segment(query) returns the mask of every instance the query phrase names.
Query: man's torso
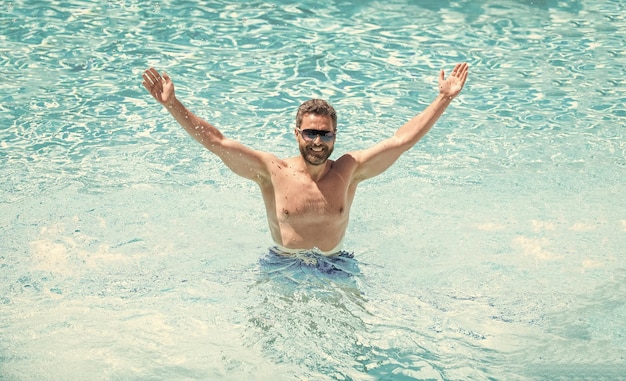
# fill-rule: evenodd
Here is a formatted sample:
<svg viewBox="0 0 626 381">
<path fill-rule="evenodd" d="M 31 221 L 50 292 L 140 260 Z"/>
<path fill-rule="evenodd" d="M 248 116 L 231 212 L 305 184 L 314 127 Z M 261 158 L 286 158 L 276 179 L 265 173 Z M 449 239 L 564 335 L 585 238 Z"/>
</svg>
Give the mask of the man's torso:
<svg viewBox="0 0 626 381">
<path fill-rule="evenodd" d="M 273 239 L 280 245 L 293 249 L 308 249 L 316 247 L 322 250 L 331 250 L 341 243 L 348 225 L 349 213 L 356 187 L 351 178 L 355 164 L 343 157 L 335 161 L 327 161 L 328 169 L 319 181 L 315 181 L 297 165 L 297 158 L 276 161 L 271 165 L 270 172 L 271 182 L 260 185 L 266 206 L 268 221 Z"/>
</svg>

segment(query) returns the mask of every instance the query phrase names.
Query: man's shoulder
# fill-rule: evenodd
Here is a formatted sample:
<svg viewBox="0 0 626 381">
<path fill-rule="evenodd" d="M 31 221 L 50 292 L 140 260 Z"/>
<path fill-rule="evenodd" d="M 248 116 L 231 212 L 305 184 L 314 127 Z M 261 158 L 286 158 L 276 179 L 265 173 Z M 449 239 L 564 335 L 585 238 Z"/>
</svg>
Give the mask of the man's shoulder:
<svg viewBox="0 0 626 381">
<path fill-rule="evenodd" d="M 358 151 L 352 151 L 343 154 L 334 162 L 338 164 L 339 165 L 343 165 L 356 164 L 357 161 Z"/>
<path fill-rule="evenodd" d="M 264 151 L 258 151 L 263 160 L 264 161 L 269 165 L 273 164 L 280 165 L 286 165 L 286 164 L 289 159 L 284 159 L 279 157 L 272 153 Z"/>
<path fill-rule="evenodd" d="M 333 162 L 332 167 L 334 171 L 340 172 L 343 177 L 351 177 L 355 170 L 358 166 L 358 162 L 355 155 L 355 152 L 349 152 L 344 154 L 338 158 Z"/>
</svg>

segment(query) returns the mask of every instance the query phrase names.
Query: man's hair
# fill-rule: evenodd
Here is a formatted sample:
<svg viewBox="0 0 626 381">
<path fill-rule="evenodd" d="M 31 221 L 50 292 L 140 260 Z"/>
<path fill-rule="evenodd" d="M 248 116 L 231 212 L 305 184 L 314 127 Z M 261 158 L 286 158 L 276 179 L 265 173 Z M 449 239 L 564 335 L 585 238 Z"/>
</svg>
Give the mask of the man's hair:
<svg viewBox="0 0 626 381">
<path fill-rule="evenodd" d="M 303 118 L 307 114 L 312 114 L 326 116 L 330 116 L 331 118 L 334 130 L 336 131 L 337 127 L 337 117 L 335 109 L 326 101 L 321 99 L 310 99 L 301 104 L 298 110 L 296 117 L 296 128 L 300 128 Z"/>
</svg>

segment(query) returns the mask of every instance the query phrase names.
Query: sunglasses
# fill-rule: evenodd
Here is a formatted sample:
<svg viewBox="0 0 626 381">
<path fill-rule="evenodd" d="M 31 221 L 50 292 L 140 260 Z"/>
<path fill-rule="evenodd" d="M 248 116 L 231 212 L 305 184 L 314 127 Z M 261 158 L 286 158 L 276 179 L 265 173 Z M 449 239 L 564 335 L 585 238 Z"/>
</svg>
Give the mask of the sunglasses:
<svg viewBox="0 0 626 381">
<path fill-rule="evenodd" d="M 311 141 L 315 140 L 319 136 L 322 141 L 327 143 L 332 141 L 336 138 L 336 133 L 332 131 L 328 131 L 309 129 L 302 130 L 297 128 L 297 132 L 298 131 L 305 141 Z"/>
</svg>

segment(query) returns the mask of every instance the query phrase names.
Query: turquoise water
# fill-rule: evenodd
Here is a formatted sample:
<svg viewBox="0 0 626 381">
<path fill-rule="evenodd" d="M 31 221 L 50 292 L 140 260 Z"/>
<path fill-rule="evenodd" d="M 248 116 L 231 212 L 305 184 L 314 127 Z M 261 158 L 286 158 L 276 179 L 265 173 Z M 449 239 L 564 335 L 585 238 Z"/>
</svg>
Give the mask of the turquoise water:
<svg viewBox="0 0 626 381">
<path fill-rule="evenodd" d="M 0 3 L 0 370 L 1 380 L 433 380 L 625 379 L 626 369 L 626 139 L 626 55 L 626 6 L 621 0 L 511 1 L 302 1 L 298 2 L 174 1 L 120 1 L 13 1 Z M 199 115 L 212 121 L 230 137 L 285 157 L 298 154 L 292 131 L 296 107 L 309 97 L 325 97 L 339 112 L 339 132 L 335 154 L 368 146 L 389 135 L 436 97 L 437 71 L 464 60 L 471 64 L 468 84 L 432 131 L 387 172 L 359 187 L 345 246 L 356 254 L 348 277 L 299 266 L 267 266 L 261 261 L 271 243 L 260 196 L 254 184 L 239 179 L 187 135 L 141 86 L 141 72 L 151 65 L 170 74 L 183 101 Z"/>
</svg>

